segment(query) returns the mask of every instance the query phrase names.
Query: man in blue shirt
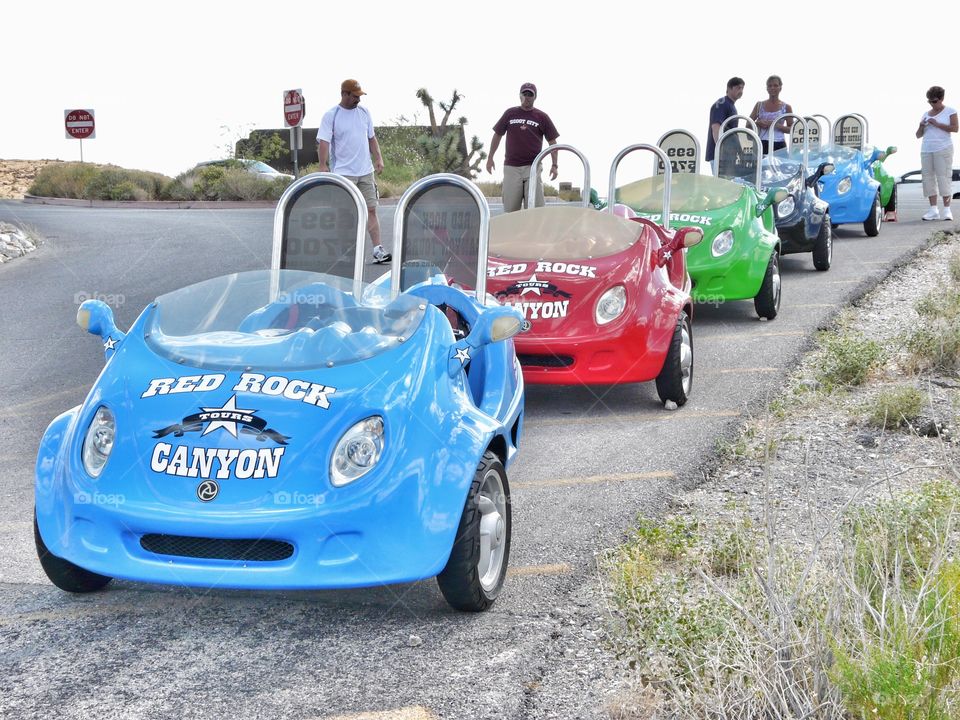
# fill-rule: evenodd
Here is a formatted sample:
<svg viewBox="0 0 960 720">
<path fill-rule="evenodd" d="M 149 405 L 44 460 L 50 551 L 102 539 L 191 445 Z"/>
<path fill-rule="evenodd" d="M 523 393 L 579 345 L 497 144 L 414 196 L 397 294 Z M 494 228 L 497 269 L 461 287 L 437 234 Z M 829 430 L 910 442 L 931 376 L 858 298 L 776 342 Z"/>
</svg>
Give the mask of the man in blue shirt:
<svg viewBox="0 0 960 720">
<path fill-rule="evenodd" d="M 713 163 L 716 145 L 720 132 L 720 128 L 725 120 L 737 114 L 735 102 L 742 97 L 745 84 L 743 79 L 739 77 L 731 77 L 727 84 L 726 94 L 715 102 L 710 108 L 710 123 L 705 158 L 708 163 Z"/>
</svg>

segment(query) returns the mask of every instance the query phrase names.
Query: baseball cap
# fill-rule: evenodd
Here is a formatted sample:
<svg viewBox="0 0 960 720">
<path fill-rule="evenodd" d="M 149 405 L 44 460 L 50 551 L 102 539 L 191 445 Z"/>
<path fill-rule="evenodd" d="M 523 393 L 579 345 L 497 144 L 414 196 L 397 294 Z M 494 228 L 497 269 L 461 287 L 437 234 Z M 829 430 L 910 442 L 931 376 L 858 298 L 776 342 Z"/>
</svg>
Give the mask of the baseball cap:
<svg viewBox="0 0 960 720">
<path fill-rule="evenodd" d="M 520 89 L 520 93 L 527 91 L 532 92 L 536 97 L 537 93 L 537 89 L 534 83 L 523 83 Z"/>
<path fill-rule="evenodd" d="M 341 87 L 341 92 L 345 92 L 357 95 L 363 95 L 367 94 L 362 90 L 358 81 L 354 79 L 347 79 L 342 82 Z"/>
</svg>

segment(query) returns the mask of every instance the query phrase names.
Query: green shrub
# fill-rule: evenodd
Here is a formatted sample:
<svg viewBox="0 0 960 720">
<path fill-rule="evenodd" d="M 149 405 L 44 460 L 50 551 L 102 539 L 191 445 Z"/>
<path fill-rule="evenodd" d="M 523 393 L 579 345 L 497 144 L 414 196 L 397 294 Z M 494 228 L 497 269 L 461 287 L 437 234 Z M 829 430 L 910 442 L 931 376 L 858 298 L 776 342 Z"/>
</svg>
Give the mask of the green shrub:
<svg viewBox="0 0 960 720">
<path fill-rule="evenodd" d="M 916 303 L 915 308 L 919 315 L 925 319 L 954 319 L 960 316 L 960 289 L 954 288 L 939 289 L 930 293 Z"/>
<path fill-rule="evenodd" d="M 644 518 L 640 518 L 635 534 L 635 540 L 643 549 L 644 553 L 661 560 L 676 560 L 684 556 L 696 543 L 698 539 L 698 526 L 696 522 L 676 517 L 670 517 L 664 520 L 652 520 Z"/>
<path fill-rule="evenodd" d="M 88 186 L 98 173 L 98 166 L 89 163 L 69 162 L 48 165 L 40 169 L 28 191 L 29 194 L 42 197 L 49 197 L 83 199 Z"/>
<path fill-rule="evenodd" d="M 835 663 L 829 675 L 840 690 L 850 717 L 883 720 L 907 720 L 913 718 L 944 720 L 956 717 L 955 710 L 960 699 L 960 563 L 952 556 L 956 548 L 956 511 L 960 494 L 954 484 L 944 481 L 926 484 L 920 492 L 881 503 L 876 508 L 859 510 L 845 527 L 851 552 L 847 554 L 848 599 L 834 644 Z"/>
<path fill-rule="evenodd" d="M 179 201 L 185 201 L 194 199 L 192 190 L 186 187 L 181 179 L 174 179 L 168 181 L 161 190 L 158 197 L 162 200 Z"/>
<path fill-rule="evenodd" d="M 711 538 L 706 554 L 709 569 L 715 576 L 736 576 L 744 572 L 755 560 L 757 552 L 756 545 L 752 536 L 754 530 L 753 525 L 749 518 L 743 518 L 737 523 L 728 528 L 718 530 L 715 536 Z"/>
<path fill-rule="evenodd" d="M 857 334 L 826 335 L 821 344 L 821 365 L 818 371 L 818 380 L 829 391 L 836 387 L 854 386 L 861 385 L 867 378 L 870 372 L 882 365 L 886 358 L 886 353 L 880 343 Z"/>
<path fill-rule="evenodd" d="M 157 173 L 122 168 L 110 165 L 99 165 L 88 163 L 58 163 L 46 166 L 40 170 L 29 192 L 37 196 L 99 200 L 154 200 L 160 198 L 170 178 Z"/>
<path fill-rule="evenodd" d="M 93 200 L 143 200 L 152 199 L 150 193 L 145 189 L 137 185 L 131 180 L 129 175 L 119 168 L 108 167 L 103 169 L 93 177 L 84 192 L 84 197 Z"/>
<path fill-rule="evenodd" d="M 919 415 L 923 405 L 923 395 L 917 388 L 911 385 L 896 387 L 882 390 L 867 406 L 867 418 L 869 423 L 875 427 L 885 429 L 896 429 L 904 425 L 913 424 Z"/>
<path fill-rule="evenodd" d="M 502 183 L 499 182 L 486 181 L 476 183 L 485 197 L 502 197 Z"/>
<path fill-rule="evenodd" d="M 655 717 L 700 718 L 770 718 L 775 717 L 864 720 L 951 720 L 960 701 L 960 561 L 956 560 L 959 488 L 947 479 L 922 486 L 922 490 L 851 511 L 823 547 L 797 553 L 797 546 L 777 545 L 775 536 L 764 544 L 747 517 L 711 530 L 683 518 L 641 522 L 633 538 L 601 559 L 621 626 L 614 645 L 647 686 L 659 688 Z"/>
<path fill-rule="evenodd" d="M 220 182 L 219 191 L 221 200 L 242 200 L 246 201 L 263 200 L 275 200 L 279 198 L 283 191 L 292 182 L 285 179 L 267 180 L 241 169 L 230 168 L 224 174 Z"/>
<path fill-rule="evenodd" d="M 954 372 L 960 365 L 960 317 L 951 319 L 937 318 L 930 320 L 914 330 L 907 338 L 905 343 L 910 355 L 908 366 L 916 370 L 932 369 L 937 371 Z"/>
<path fill-rule="evenodd" d="M 221 200 L 224 189 L 223 181 L 227 171 L 227 167 L 214 165 L 216 166 L 206 166 L 187 173 L 182 180 L 184 186 L 192 190 L 194 199 L 201 200 Z"/>
</svg>

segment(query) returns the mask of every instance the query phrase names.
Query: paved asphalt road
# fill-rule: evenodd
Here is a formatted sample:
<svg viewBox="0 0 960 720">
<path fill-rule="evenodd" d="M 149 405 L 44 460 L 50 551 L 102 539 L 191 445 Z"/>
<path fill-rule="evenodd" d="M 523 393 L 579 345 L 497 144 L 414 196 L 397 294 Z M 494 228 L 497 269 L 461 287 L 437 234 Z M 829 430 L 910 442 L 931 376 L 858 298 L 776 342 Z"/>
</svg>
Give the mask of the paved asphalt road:
<svg viewBox="0 0 960 720">
<path fill-rule="evenodd" d="M 100 344 L 73 323 L 78 301 L 95 296 L 109 301 L 123 330 L 154 296 L 204 278 L 270 264 L 271 210 L 142 210 L 47 207 L 0 200 L 0 218 L 35 227 L 47 240 L 37 252 L 0 267 L 0 463 L 0 717 L 250 717 L 337 718 L 368 711 L 370 718 L 598 718 L 618 665 L 596 638 L 604 623 L 594 555 L 617 543 L 639 513 L 657 513 L 677 486 L 696 484 L 713 457 L 717 439 L 727 435 L 776 388 L 819 326 L 925 244 L 935 227 L 921 223 L 918 193 L 901 192 L 900 223 L 884 225 L 879 238 L 866 238 L 858 226 L 837 230 L 833 269 L 815 273 L 809 255 L 784 257 L 783 307 L 775 322 L 758 321 L 751 301 L 695 309 L 696 382 L 691 402 L 674 413 L 660 408 L 653 384 L 604 388 L 527 388 L 524 448 L 512 471 L 514 534 L 508 589 L 490 612 L 474 616 L 449 611 L 433 581 L 372 590 L 284 593 L 205 591 L 114 582 L 102 593 L 72 597 L 49 585 L 36 560 L 31 532 L 33 465 L 41 432 L 57 413 L 80 402 L 104 363 Z M 392 208 L 380 210 L 385 231 L 392 229 Z"/>
</svg>

